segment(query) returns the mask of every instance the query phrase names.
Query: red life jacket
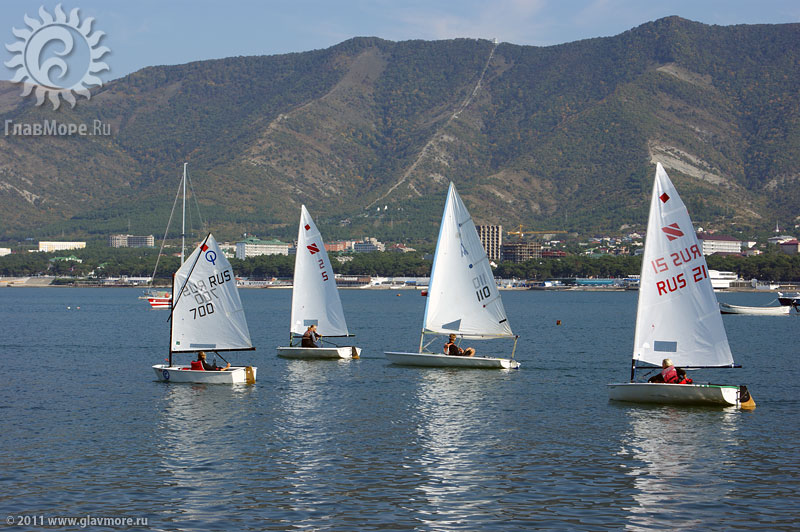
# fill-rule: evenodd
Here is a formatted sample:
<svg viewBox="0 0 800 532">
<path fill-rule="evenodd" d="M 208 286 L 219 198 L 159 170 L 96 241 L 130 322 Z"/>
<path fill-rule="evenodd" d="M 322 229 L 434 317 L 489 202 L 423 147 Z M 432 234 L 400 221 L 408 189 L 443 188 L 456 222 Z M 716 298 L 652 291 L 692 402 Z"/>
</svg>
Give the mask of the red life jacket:
<svg viewBox="0 0 800 532">
<path fill-rule="evenodd" d="M 197 360 L 193 360 L 192 362 L 191 360 L 191 370 L 204 370 L 203 366 L 202 361 Z"/>
<path fill-rule="evenodd" d="M 692 379 L 685 376 L 683 379 L 676 383 L 679 384 L 692 384 L 693 382 L 693 380 Z"/>
<path fill-rule="evenodd" d="M 674 366 L 670 366 L 663 369 L 661 373 L 665 383 L 677 383 L 678 379 L 677 372 Z"/>
</svg>

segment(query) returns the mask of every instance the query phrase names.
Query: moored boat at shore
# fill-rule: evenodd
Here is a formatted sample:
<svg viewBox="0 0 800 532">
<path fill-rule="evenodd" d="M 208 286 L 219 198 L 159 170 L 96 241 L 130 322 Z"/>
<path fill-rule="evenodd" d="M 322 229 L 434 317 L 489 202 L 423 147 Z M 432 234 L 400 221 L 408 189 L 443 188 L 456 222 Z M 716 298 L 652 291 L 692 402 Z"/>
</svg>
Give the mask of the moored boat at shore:
<svg viewBox="0 0 800 532">
<path fill-rule="evenodd" d="M 788 315 L 791 310 L 792 306 L 772 306 L 760 307 L 735 305 L 724 303 L 720 303 L 719 305 L 721 314 L 735 314 L 758 315 Z"/>
</svg>

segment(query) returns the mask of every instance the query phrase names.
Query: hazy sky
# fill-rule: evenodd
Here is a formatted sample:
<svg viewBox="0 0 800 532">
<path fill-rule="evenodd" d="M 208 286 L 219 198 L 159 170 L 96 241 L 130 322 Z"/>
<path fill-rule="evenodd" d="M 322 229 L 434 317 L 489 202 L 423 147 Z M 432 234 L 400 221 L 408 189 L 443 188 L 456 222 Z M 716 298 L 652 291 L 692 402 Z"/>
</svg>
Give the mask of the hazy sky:
<svg viewBox="0 0 800 532">
<path fill-rule="evenodd" d="M 226 0 L 95 0 L 57 1 L 1 0 L 0 7 L 0 43 L 7 45 L 24 40 L 12 34 L 12 28 L 27 29 L 24 16 L 41 21 L 40 6 L 52 15 L 59 2 L 67 15 L 78 7 L 80 19 L 96 18 L 91 30 L 106 32 L 97 46 L 107 46 L 111 51 L 102 58 L 111 69 L 99 76 L 105 82 L 150 65 L 177 64 L 198 60 L 245 55 L 270 55 L 326 48 L 355 36 L 375 36 L 394 41 L 414 39 L 435 40 L 461 37 L 484 38 L 524 45 L 546 46 L 588 38 L 615 35 L 647 22 L 673 15 L 709 24 L 721 25 L 800 22 L 800 0 L 683 0 L 660 2 L 648 0 L 512 0 L 487 1 L 465 0 L 292 0 L 286 1 Z M 15 69 L 0 65 L 0 79 L 12 79 Z M 11 60 L 16 55 L 2 46 L 0 64 Z"/>
</svg>

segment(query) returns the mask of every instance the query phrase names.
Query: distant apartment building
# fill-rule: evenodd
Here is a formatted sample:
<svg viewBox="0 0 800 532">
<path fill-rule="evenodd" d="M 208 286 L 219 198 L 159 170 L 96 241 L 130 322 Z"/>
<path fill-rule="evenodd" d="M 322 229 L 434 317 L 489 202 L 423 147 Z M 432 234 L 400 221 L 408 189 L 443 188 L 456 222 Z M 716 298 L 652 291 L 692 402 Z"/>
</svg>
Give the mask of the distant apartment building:
<svg viewBox="0 0 800 532">
<path fill-rule="evenodd" d="M 379 241 L 375 238 L 369 237 L 371 238 L 365 238 L 364 240 L 355 242 L 353 245 L 353 251 L 357 253 L 371 252 L 378 251 L 385 251 L 385 244 Z"/>
<path fill-rule="evenodd" d="M 290 244 L 282 242 L 278 240 L 261 240 L 255 237 L 251 237 L 236 243 L 236 251 L 235 255 L 237 259 L 245 259 L 251 257 L 262 255 L 288 255 Z"/>
<path fill-rule="evenodd" d="M 781 252 L 786 254 L 795 255 L 800 253 L 800 242 L 796 239 L 791 239 L 793 240 L 786 241 L 779 244 Z"/>
<path fill-rule="evenodd" d="M 741 254 L 742 242 L 733 237 L 722 235 L 714 235 L 706 233 L 697 233 L 697 237 L 701 244 L 703 255 L 707 256 L 717 253 L 728 253 Z"/>
<path fill-rule="evenodd" d="M 542 248 L 541 243 L 529 241 L 516 241 L 518 242 L 504 243 L 501 247 L 501 260 L 517 263 L 521 263 L 534 258 L 542 258 Z"/>
<path fill-rule="evenodd" d="M 118 248 L 127 247 L 133 248 L 150 247 L 154 247 L 155 243 L 153 235 L 144 236 L 140 236 L 125 234 L 109 235 L 109 243 L 110 247 Z"/>
<path fill-rule="evenodd" d="M 794 237 L 790 235 L 778 235 L 780 236 L 775 236 L 771 237 L 768 239 L 768 243 L 773 244 L 780 244 L 794 239 Z"/>
<path fill-rule="evenodd" d="M 562 250 L 553 250 L 549 249 L 547 250 L 542 250 L 541 254 L 542 258 L 559 258 L 566 257 L 566 252 Z"/>
<path fill-rule="evenodd" d="M 40 241 L 38 249 L 39 252 L 48 252 L 81 249 L 86 248 L 86 242 L 73 242 L 51 241 Z"/>
<path fill-rule="evenodd" d="M 235 244 L 225 243 L 218 243 L 219 248 L 223 253 L 225 257 L 230 259 L 235 257 L 236 248 Z"/>
<path fill-rule="evenodd" d="M 353 243 L 345 241 L 338 241 L 336 242 L 325 243 L 325 248 L 327 252 L 340 252 L 345 251 L 352 248 Z"/>
<path fill-rule="evenodd" d="M 477 228 L 479 237 L 489 260 L 494 261 L 500 260 L 501 255 L 502 239 L 503 229 L 501 225 L 479 225 Z"/>
</svg>

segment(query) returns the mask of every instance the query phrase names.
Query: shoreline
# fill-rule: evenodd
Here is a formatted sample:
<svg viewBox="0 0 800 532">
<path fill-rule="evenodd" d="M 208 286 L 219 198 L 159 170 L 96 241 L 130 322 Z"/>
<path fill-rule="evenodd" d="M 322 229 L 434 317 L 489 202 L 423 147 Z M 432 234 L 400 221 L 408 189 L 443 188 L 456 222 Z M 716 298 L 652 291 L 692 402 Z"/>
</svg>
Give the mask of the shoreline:
<svg viewBox="0 0 800 532">
<path fill-rule="evenodd" d="M 55 279 L 54 277 L 6 277 L 0 279 L 0 288 L 124 288 L 133 288 L 146 289 L 150 288 L 169 289 L 168 285 L 155 285 L 151 287 L 142 285 L 104 284 L 97 283 L 89 284 L 52 284 Z M 610 286 L 563 286 L 561 287 L 498 287 L 502 291 L 568 292 L 572 291 L 589 292 L 621 292 L 630 291 L 635 292 L 639 289 Z M 759 289 L 750 287 L 733 287 L 725 289 L 716 289 L 715 293 L 764 293 L 793 292 L 800 291 L 800 284 L 787 283 L 774 290 Z M 338 286 L 342 290 L 417 291 L 427 290 L 427 287 L 413 286 Z M 293 285 L 270 285 L 268 286 L 239 286 L 240 289 L 291 289 Z"/>
</svg>

